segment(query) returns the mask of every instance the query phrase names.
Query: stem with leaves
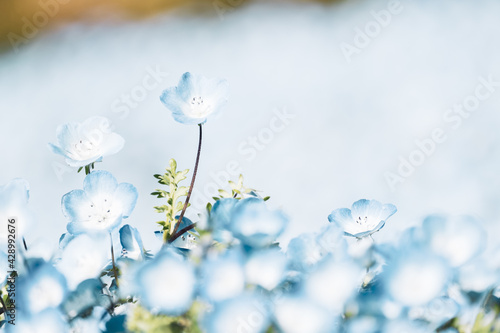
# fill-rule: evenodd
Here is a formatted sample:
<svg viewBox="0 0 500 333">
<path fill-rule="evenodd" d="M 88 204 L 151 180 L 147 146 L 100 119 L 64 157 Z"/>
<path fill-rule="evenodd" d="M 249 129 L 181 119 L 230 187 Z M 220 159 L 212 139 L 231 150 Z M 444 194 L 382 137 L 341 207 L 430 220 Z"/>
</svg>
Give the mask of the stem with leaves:
<svg viewBox="0 0 500 333">
<path fill-rule="evenodd" d="M 202 137 L 202 124 L 199 124 L 199 140 L 196 160 L 192 178 L 190 186 L 184 205 L 183 209 L 176 224 L 173 232 L 171 237 L 170 237 L 168 242 L 171 243 L 186 231 L 194 228 L 194 224 L 183 229 L 178 232 L 178 230 L 184 216 L 186 210 L 189 204 L 190 197 L 193 189 L 196 177 L 201 153 Z"/>
</svg>

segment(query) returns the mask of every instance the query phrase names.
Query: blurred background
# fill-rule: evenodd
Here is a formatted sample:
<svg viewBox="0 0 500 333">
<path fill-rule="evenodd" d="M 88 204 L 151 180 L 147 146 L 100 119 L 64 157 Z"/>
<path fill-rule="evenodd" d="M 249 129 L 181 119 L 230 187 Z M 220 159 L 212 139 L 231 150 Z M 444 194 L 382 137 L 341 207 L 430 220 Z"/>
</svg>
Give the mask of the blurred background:
<svg viewBox="0 0 500 333">
<path fill-rule="evenodd" d="M 231 88 L 230 100 L 221 116 L 206 122 L 202 156 L 190 217 L 196 220 L 196 214 L 225 181 L 243 172 L 246 185 L 271 196 L 270 205 L 284 210 L 292 220 L 289 230 L 282 238 L 283 246 L 294 236 L 304 231 L 314 231 L 327 224 L 327 216 L 334 208 L 347 207 L 362 197 L 395 204 L 399 211 L 375 237 L 377 241 L 397 237 L 401 230 L 422 220 L 427 214 L 470 214 L 479 218 L 491 234 L 500 231 L 500 114 L 500 1 L 355 0 L 330 2 L 225 0 L 205 1 L 159 1 L 3 0 L 0 4 L 0 154 L 0 185 L 16 177 L 26 178 L 31 186 L 30 206 L 38 218 L 26 238 L 29 244 L 43 240 L 55 246 L 66 225 L 60 204 L 61 195 L 82 186 L 84 175 L 64 166 L 63 159 L 47 150 L 47 142 L 56 143 L 56 128 L 60 124 L 99 115 L 110 119 L 116 132 L 126 139 L 124 150 L 107 158 L 95 168 L 110 170 L 120 182 L 133 183 L 141 193 L 135 210 L 127 222 L 139 229 L 149 249 L 157 249 L 161 243 L 152 236 L 160 217 L 152 208 L 162 202 L 148 194 L 158 188 L 153 174 L 162 173 L 170 158 L 176 159 L 180 168 L 192 168 L 196 154 L 197 128 L 176 123 L 158 99 L 162 89 L 176 85 L 182 73 L 189 71 L 211 77 L 227 77 Z"/>
</svg>

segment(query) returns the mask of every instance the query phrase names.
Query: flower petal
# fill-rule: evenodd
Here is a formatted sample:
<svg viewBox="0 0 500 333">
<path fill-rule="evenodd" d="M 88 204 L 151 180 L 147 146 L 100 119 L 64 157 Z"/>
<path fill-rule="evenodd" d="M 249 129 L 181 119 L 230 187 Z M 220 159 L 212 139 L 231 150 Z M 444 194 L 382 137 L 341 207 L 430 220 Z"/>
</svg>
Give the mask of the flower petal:
<svg viewBox="0 0 500 333">
<path fill-rule="evenodd" d="M 136 188 L 132 185 L 128 183 L 122 183 L 117 186 L 113 196 L 113 201 L 119 202 L 122 208 L 122 214 L 123 218 L 127 218 L 132 212 L 136 204 L 138 196 L 138 192 Z"/>
<path fill-rule="evenodd" d="M 341 209 L 336 209 L 328 216 L 329 222 L 333 222 L 342 228 L 347 224 L 354 221 L 351 212 L 351 210 L 347 208 L 339 208 Z"/>
<path fill-rule="evenodd" d="M 84 190 L 74 190 L 62 196 L 62 207 L 63 213 L 71 222 L 76 221 L 83 221 L 87 220 L 89 215 L 91 215 L 91 202 Z"/>
<path fill-rule="evenodd" d="M 100 170 L 98 171 L 94 171 L 85 177 L 83 185 L 83 189 L 87 194 L 89 198 L 99 195 L 111 195 L 117 190 L 118 184 L 114 176 L 109 172 Z"/>
</svg>

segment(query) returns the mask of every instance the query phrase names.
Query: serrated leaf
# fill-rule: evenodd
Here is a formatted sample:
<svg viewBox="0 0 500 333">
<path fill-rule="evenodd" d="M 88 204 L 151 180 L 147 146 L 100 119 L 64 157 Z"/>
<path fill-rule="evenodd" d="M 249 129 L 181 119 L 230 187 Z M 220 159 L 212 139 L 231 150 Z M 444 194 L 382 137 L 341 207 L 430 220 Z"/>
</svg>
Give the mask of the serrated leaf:
<svg viewBox="0 0 500 333">
<path fill-rule="evenodd" d="M 175 172 L 175 171 L 177 167 L 177 161 L 176 163 L 175 158 L 174 160 L 173 158 L 169 160 L 170 170 L 174 172 Z"/>
</svg>

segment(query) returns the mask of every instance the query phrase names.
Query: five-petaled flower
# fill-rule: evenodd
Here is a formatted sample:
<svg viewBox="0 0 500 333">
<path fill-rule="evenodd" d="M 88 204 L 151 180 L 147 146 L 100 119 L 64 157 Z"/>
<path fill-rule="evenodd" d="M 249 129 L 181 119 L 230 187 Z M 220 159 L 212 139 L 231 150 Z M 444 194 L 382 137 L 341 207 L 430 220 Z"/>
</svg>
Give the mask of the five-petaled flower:
<svg viewBox="0 0 500 333">
<path fill-rule="evenodd" d="M 62 199 L 62 206 L 63 212 L 69 221 L 66 229 L 72 234 L 76 234 L 88 232 L 110 231 L 119 226 L 122 220 L 130 215 L 134 208 L 139 194 L 133 185 L 126 183 L 118 184 L 112 174 L 106 171 L 94 171 L 85 177 L 83 185 L 83 190 L 74 190 L 64 195 Z"/>
<path fill-rule="evenodd" d="M 209 79 L 200 75 L 195 75 L 188 72 L 183 74 L 177 86 L 165 89 L 160 97 L 162 102 L 172 113 L 175 120 L 184 124 L 201 124 L 205 123 L 208 117 L 214 115 L 219 112 L 227 101 L 228 95 L 228 84 L 226 80 L 217 78 Z"/>
<path fill-rule="evenodd" d="M 351 209 L 345 208 L 336 209 L 328 217 L 329 221 L 334 223 L 344 230 L 344 235 L 360 238 L 368 236 L 380 230 L 385 225 L 385 221 L 397 211 L 397 208 L 391 204 L 382 204 L 375 200 L 370 200 L 362 199 L 353 203 Z"/>
<path fill-rule="evenodd" d="M 72 167 L 82 167 L 101 160 L 103 156 L 111 155 L 120 151 L 124 145 L 124 139 L 119 135 L 111 131 L 108 119 L 101 117 L 92 117 L 81 123 L 72 122 L 58 126 L 56 133 L 59 146 L 49 143 L 49 148 L 55 153 L 64 156 L 68 165 Z"/>
</svg>

